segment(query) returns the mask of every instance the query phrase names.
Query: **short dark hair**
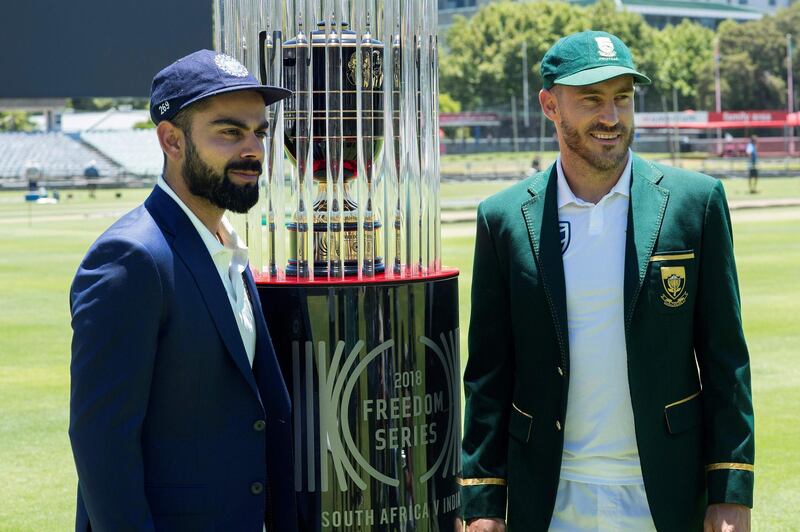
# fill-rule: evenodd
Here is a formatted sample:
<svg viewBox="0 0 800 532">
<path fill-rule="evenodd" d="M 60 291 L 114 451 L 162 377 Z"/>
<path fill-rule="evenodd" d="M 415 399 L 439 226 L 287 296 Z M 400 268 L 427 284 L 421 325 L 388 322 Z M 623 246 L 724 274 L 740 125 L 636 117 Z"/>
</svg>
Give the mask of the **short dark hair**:
<svg viewBox="0 0 800 532">
<path fill-rule="evenodd" d="M 192 141 L 188 138 L 191 136 L 191 124 L 193 115 L 209 106 L 209 99 L 207 98 L 194 103 L 182 109 L 173 117 L 168 121 L 183 132 L 190 143 Z M 167 158 L 165 153 L 164 156 L 162 172 L 163 174 L 166 170 Z"/>
<path fill-rule="evenodd" d="M 206 108 L 210 105 L 210 98 L 205 98 L 193 103 L 182 109 L 171 119 L 168 121 L 183 131 L 187 135 L 191 133 L 191 125 L 192 117 L 198 112 Z"/>
</svg>

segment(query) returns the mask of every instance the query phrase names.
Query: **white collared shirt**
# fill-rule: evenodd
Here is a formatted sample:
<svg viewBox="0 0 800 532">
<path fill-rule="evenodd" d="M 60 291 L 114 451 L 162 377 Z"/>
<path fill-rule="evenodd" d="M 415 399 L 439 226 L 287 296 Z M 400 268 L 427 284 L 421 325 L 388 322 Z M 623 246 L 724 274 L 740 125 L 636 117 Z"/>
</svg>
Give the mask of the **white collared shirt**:
<svg viewBox="0 0 800 532">
<path fill-rule="evenodd" d="M 632 155 L 629 151 L 628 162 L 617 183 L 596 205 L 576 197 L 567 183 L 559 157 L 557 161 L 558 192 L 557 197 L 559 222 L 562 236 L 562 254 L 566 288 L 570 359 L 569 391 L 564 431 L 564 443 L 561 472 L 561 479 L 598 484 L 639 484 L 643 482 L 636 438 L 628 379 L 624 316 L 624 265 L 631 179 Z"/>
<path fill-rule="evenodd" d="M 157 185 L 169 195 L 180 207 L 184 211 L 202 239 L 214 263 L 227 294 L 251 368 L 255 357 L 256 335 L 254 317 L 252 306 L 244 286 L 243 274 L 248 265 L 248 249 L 240 239 L 226 217 L 222 217 L 217 236 L 214 235 L 184 203 L 170 187 L 162 176 L 158 178 Z"/>
</svg>

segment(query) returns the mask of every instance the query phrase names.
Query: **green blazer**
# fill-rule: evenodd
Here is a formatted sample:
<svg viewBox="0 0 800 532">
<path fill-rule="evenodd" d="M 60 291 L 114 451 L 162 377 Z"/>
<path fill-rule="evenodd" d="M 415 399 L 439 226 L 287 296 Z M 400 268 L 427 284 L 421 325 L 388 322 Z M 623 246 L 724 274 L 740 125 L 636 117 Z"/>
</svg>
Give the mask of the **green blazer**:
<svg viewBox="0 0 800 532">
<path fill-rule="evenodd" d="M 634 156 L 628 221 L 624 279 L 625 327 L 630 391 L 643 477 L 653 519 L 658 531 L 701 531 L 706 504 L 727 502 L 752 506 L 754 443 L 749 357 L 743 334 L 730 219 L 722 183 L 708 176 L 655 164 Z M 478 210 L 469 335 L 469 355 L 464 377 L 466 398 L 461 490 L 464 517 L 506 517 L 510 532 L 547 531 L 553 511 L 560 472 L 570 370 L 565 287 L 558 222 L 556 170 L 555 165 L 483 201 Z"/>
</svg>

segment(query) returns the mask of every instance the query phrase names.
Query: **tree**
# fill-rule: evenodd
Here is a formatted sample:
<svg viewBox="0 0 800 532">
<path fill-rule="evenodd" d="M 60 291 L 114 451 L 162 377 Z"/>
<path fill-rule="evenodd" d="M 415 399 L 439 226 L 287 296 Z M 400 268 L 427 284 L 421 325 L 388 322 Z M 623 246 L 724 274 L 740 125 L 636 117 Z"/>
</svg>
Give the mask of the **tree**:
<svg viewBox="0 0 800 532">
<path fill-rule="evenodd" d="M 775 23 L 778 30 L 782 33 L 791 33 L 795 38 L 799 38 L 798 33 L 800 33 L 800 2 L 797 2 L 788 7 L 778 10 L 775 15 Z"/>
<path fill-rule="evenodd" d="M 587 28 L 588 22 L 583 9 L 563 2 L 540 1 L 525 3 L 513 3 L 506 0 L 485 5 L 469 20 L 457 16 L 446 37 L 448 49 L 444 51 L 440 65 L 441 88 L 468 109 L 499 107 L 507 108 L 512 96 L 522 96 L 522 42 L 526 42 L 528 58 L 528 75 L 530 94 L 535 94 L 541 87 L 541 79 L 538 74 L 539 62 L 548 48 L 560 37 Z"/>
<path fill-rule="evenodd" d="M 467 108 L 507 108 L 513 95 L 521 99 L 523 80 L 523 41 L 526 46 L 530 95 L 534 95 L 541 87 L 539 66 L 544 53 L 560 38 L 575 32 L 591 29 L 607 31 L 620 37 L 631 49 L 639 69 L 647 75 L 654 76 L 658 59 L 653 43 L 655 31 L 638 14 L 617 10 L 613 0 L 602 0 L 587 8 L 558 1 L 540 1 L 522 3 L 503 1 L 487 4 L 472 19 L 456 18 L 446 37 L 448 47 L 440 63 L 442 88 Z"/>
<path fill-rule="evenodd" d="M 456 113 L 461 111 L 461 106 L 460 102 L 456 101 L 447 93 L 441 92 L 439 96 L 439 111 L 442 113 Z"/>
<path fill-rule="evenodd" d="M 786 106 L 785 59 L 785 37 L 778 28 L 774 17 L 765 17 L 761 20 L 740 24 L 730 21 L 725 21 L 718 27 L 718 33 L 720 52 L 720 75 L 724 81 L 722 89 L 723 106 L 727 109 L 771 109 L 782 108 Z"/>
<path fill-rule="evenodd" d="M 30 121 L 27 113 L 16 111 L 10 112 L 0 112 L 0 131 L 7 132 L 24 132 L 33 131 L 36 127 L 34 123 Z"/>
<path fill-rule="evenodd" d="M 714 34 L 712 30 L 684 19 L 678 26 L 669 25 L 655 35 L 654 47 L 657 51 L 658 64 L 653 81 L 658 91 L 666 96 L 675 88 L 683 100 L 683 108 L 705 109 L 710 97 L 713 106 L 714 88 L 714 66 L 713 62 Z"/>
<path fill-rule="evenodd" d="M 145 98 L 133 98 L 129 97 L 119 98 L 104 98 L 78 97 L 67 99 L 67 107 L 73 108 L 77 111 L 105 111 L 114 108 L 122 108 L 129 107 L 135 109 L 149 109 L 149 99 Z"/>
<path fill-rule="evenodd" d="M 659 93 L 670 98 L 675 88 L 682 108 L 715 109 L 714 31 L 688 21 L 658 31 L 648 25 L 640 15 L 618 9 L 615 0 L 601 0 L 585 8 L 561 1 L 512 2 L 503 0 L 485 6 L 470 20 L 457 16 L 446 37 L 447 49 L 443 51 L 440 64 L 441 88 L 466 109 L 508 109 L 513 96 L 521 106 L 523 79 L 522 44 L 526 42 L 529 89 L 532 100 L 540 87 L 539 64 L 545 52 L 559 38 L 574 32 L 589 29 L 604 30 L 619 36 L 631 49 L 638 69 L 654 81 L 647 101 L 658 101 Z M 786 107 L 786 33 L 793 34 L 793 58 L 794 78 L 800 87 L 800 2 L 771 15 L 745 24 L 727 20 L 719 25 L 716 34 L 719 43 L 722 101 L 725 109 L 773 109 Z"/>
<path fill-rule="evenodd" d="M 114 105 L 114 100 L 110 98 L 79 98 L 77 97 L 68 99 L 67 103 L 67 107 L 71 107 L 77 111 L 103 111 L 111 109 Z"/>
</svg>

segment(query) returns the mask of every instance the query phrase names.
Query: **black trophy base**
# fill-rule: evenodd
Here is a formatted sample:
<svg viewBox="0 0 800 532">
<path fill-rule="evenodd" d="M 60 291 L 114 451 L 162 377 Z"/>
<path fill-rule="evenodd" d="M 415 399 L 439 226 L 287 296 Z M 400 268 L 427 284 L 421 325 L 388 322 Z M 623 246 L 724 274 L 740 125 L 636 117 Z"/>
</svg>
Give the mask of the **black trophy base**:
<svg viewBox="0 0 800 532">
<path fill-rule="evenodd" d="M 259 284 L 258 289 L 275 348 L 292 399 L 296 487 L 302 531 L 452 531 L 461 506 L 457 481 L 460 451 L 460 375 L 457 271 L 438 277 L 397 281 L 293 284 L 289 282 Z"/>
</svg>

